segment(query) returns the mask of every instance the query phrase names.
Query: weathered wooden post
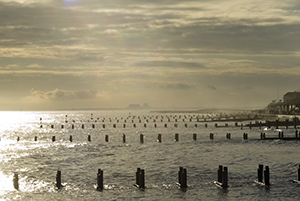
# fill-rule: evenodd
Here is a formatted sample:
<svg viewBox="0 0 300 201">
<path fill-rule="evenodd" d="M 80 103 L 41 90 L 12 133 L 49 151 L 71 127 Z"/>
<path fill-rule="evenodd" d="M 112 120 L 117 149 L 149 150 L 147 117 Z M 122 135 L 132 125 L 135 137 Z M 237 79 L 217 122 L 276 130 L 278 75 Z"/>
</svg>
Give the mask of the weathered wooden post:
<svg viewBox="0 0 300 201">
<path fill-rule="evenodd" d="M 195 132 L 193 135 L 193 140 L 196 141 L 197 139 L 197 134 Z"/>
<path fill-rule="evenodd" d="M 145 173 L 144 169 L 138 168 L 137 167 L 136 178 L 136 182 L 135 186 L 141 189 L 144 189 L 145 187 Z"/>
<path fill-rule="evenodd" d="M 297 180 L 300 184 L 300 165 L 299 163 L 298 170 Z"/>
<path fill-rule="evenodd" d="M 223 166 L 221 165 L 219 165 L 219 168 L 217 173 L 218 173 L 217 181 L 221 183 L 222 183 L 223 171 Z"/>
<path fill-rule="evenodd" d="M 142 134 L 140 134 L 140 143 L 143 144 L 144 142 L 144 135 Z"/>
<path fill-rule="evenodd" d="M 158 133 L 157 142 L 161 143 L 162 141 L 162 136 L 163 135 L 159 134 Z"/>
<path fill-rule="evenodd" d="M 263 164 L 259 164 L 259 167 L 257 171 L 258 175 L 258 182 L 263 182 Z"/>
<path fill-rule="evenodd" d="M 265 166 L 264 175 L 264 177 L 265 185 L 268 186 L 270 185 L 270 181 L 269 170 L 269 166 Z"/>
<path fill-rule="evenodd" d="M 123 143 L 126 143 L 126 136 L 127 135 L 123 134 Z"/>
<path fill-rule="evenodd" d="M 220 164 L 217 172 L 217 181 L 213 182 L 219 187 L 225 189 L 229 187 L 228 184 L 228 168 L 224 166 L 224 167 L 221 165 Z"/>
<path fill-rule="evenodd" d="M 18 190 L 19 190 L 19 179 L 18 174 L 19 173 L 15 172 L 13 178 L 13 184 L 15 189 Z"/>
<path fill-rule="evenodd" d="M 61 171 L 59 170 L 57 170 L 56 181 L 56 186 L 58 189 L 62 189 L 60 188 L 63 187 L 61 183 Z"/>
<path fill-rule="evenodd" d="M 180 167 L 178 173 L 178 182 L 179 180 L 178 185 L 179 185 L 181 189 L 186 189 L 188 187 L 187 184 L 187 172 L 186 168 Z"/>
<path fill-rule="evenodd" d="M 179 134 L 177 132 L 175 135 L 175 141 L 178 142 L 179 140 Z"/>
<path fill-rule="evenodd" d="M 248 134 L 246 133 L 243 134 L 243 139 L 246 140 L 248 140 Z"/>
<path fill-rule="evenodd" d="M 103 180 L 103 170 L 99 169 L 98 168 L 97 179 L 97 189 L 98 191 L 102 191 L 104 189 Z"/>
<path fill-rule="evenodd" d="M 224 169 L 222 177 L 222 188 L 228 188 L 228 168 L 226 167 L 224 167 Z"/>
</svg>

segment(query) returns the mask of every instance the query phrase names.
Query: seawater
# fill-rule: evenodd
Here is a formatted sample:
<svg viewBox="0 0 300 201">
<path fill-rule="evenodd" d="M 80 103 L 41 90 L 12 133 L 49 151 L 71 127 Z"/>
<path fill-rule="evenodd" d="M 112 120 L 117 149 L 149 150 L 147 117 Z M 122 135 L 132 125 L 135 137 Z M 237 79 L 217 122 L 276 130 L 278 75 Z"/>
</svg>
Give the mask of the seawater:
<svg viewBox="0 0 300 201">
<path fill-rule="evenodd" d="M 0 200 L 157 200 L 300 200 L 300 186 L 291 182 L 297 178 L 297 170 L 300 160 L 299 141 L 265 140 L 258 140 L 262 131 L 258 127 L 254 129 L 235 127 L 233 122 L 223 122 L 218 124 L 228 123 L 229 127 L 216 128 L 213 122 L 207 122 L 207 128 L 194 117 L 200 114 L 160 113 L 141 111 L 62 111 L 52 112 L 0 112 L 0 161 Z M 271 188 L 256 186 L 253 181 L 257 178 L 257 164 L 269 165 L 270 169 Z M 225 190 L 217 188 L 213 183 L 217 178 L 217 170 L 219 165 L 227 166 L 229 173 L 229 188 Z M 145 169 L 146 190 L 140 190 L 134 187 L 136 169 L 139 167 Z M 178 172 L 180 166 L 187 169 L 187 177 L 188 188 L 186 192 L 177 188 Z M 104 172 L 104 190 L 100 192 L 95 190 L 97 172 L 100 167 Z M 59 190 L 55 188 L 56 173 L 59 168 L 62 173 L 62 182 L 65 187 Z M 19 175 L 19 190 L 15 190 L 13 186 L 13 176 L 16 171 Z M 295 133 L 295 128 L 282 129 L 285 135 Z M 270 130 L 265 133 L 277 135 L 278 130 Z M 157 142 L 157 134 L 162 134 L 162 143 Z M 244 132 L 248 133 L 249 140 L 242 140 Z M 179 142 L 174 141 L 175 132 L 179 134 Z M 140 144 L 140 134 L 144 134 L 144 143 Z M 209 133 L 214 133 L 214 140 L 209 140 Z M 192 140 L 193 133 L 197 133 L 197 141 Z M 225 139 L 226 133 L 231 133 L 231 139 Z M 105 142 L 105 135 L 109 135 L 109 142 Z M 126 143 L 123 143 L 123 134 L 126 134 Z M 52 143 L 52 136 L 56 136 L 56 141 Z M 69 139 L 71 134 L 73 138 L 73 143 Z M 89 134 L 92 142 L 87 141 Z M 167 121 L 167 116 L 172 118 Z M 33 140 L 37 135 L 37 141 Z M 142 120 L 140 124 L 138 117 Z"/>
</svg>

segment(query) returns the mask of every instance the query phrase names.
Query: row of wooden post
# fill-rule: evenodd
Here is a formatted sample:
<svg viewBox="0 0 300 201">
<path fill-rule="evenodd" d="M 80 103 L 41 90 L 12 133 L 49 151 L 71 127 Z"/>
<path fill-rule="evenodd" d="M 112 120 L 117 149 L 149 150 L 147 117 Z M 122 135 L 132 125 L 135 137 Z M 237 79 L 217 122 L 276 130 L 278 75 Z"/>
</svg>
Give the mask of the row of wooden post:
<svg viewBox="0 0 300 201">
<path fill-rule="evenodd" d="M 156 123 L 152 126 L 154 126 L 154 128 L 157 128 L 158 126 Z M 188 125 L 186 122 L 184 125 L 185 129 L 186 127 L 187 129 Z M 73 123 L 71 127 L 73 129 L 75 129 L 75 125 Z M 83 123 L 81 126 L 82 130 L 83 128 L 84 130 L 85 126 Z M 104 123 L 102 126 L 103 130 L 104 128 L 105 130 L 106 126 Z M 147 123 L 144 123 L 143 126 L 145 128 L 147 127 Z M 174 126 L 176 129 L 178 126 L 178 124 L 175 123 Z M 113 124 L 112 127 L 115 128 L 118 126 L 115 124 Z M 61 129 L 63 129 L 66 127 L 63 125 L 61 125 Z M 95 124 L 92 124 L 92 128 L 95 129 Z M 168 126 L 168 124 L 164 124 L 164 127 L 167 128 Z M 195 126 L 197 129 L 198 125 L 199 124 L 194 124 L 194 128 Z M 135 128 L 138 126 L 135 124 L 133 124 L 133 127 Z M 126 128 L 126 124 L 123 124 L 123 128 Z M 51 125 L 51 129 L 54 129 L 54 125 Z M 206 129 L 208 126 L 206 123 L 205 125 Z M 43 125 L 40 125 L 40 128 L 43 128 Z"/>
<path fill-rule="evenodd" d="M 267 186 L 267 187 L 271 185 L 270 180 L 270 175 L 269 166 L 265 166 L 265 170 L 263 170 L 263 164 L 259 164 L 258 167 L 257 172 L 257 176 L 258 180 L 253 181 L 259 185 L 263 186 Z M 228 182 L 228 168 L 222 165 L 219 165 L 219 167 L 217 171 L 217 181 L 215 181 L 215 184 L 219 187 L 225 189 L 229 187 Z M 178 183 L 177 183 L 181 189 L 185 189 L 188 187 L 187 182 L 187 172 L 186 168 L 180 167 L 179 166 L 178 177 Z M 145 170 L 140 168 L 137 168 L 136 175 L 136 182 L 134 185 L 138 188 L 142 189 L 146 188 L 145 185 Z M 104 188 L 103 175 L 103 170 L 99 169 L 98 168 L 97 178 L 97 182 L 96 189 L 101 192 Z M 62 182 L 61 175 L 62 177 L 61 170 L 57 170 L 56 178 L 56 182 L 55 185 L 57 189 L 61 189 L 63 187 Z M 16 172 L 14 173 L 13 182 L 14 188 L 19 191 L 19 180 L 18 173 Z M 292 182 L 296 183 L 300 184 L 300 165 L 298 166 L 297 175 L 297 179 Z"/>
<path fill-rule="evenodd" d="M 158 142 L 162 142 L 162 134 L 158 134 L 157 141 Z M 179 134 L 177 133 L 175 133 L 175 137 L 174 141 L 178 142 L 179 140 Z M 144 143 L 144 135 L 142 134 L 140 134 L 140 143 Z M 197 134 L 195 133 L 193 133 L 192 137 L 195 142 L 197 139 Z M 248 139 L 248 134 L 246 133 L 243 134 L 243 139 L 246 140 Z M 227 133 L 226 135 L 226 139 L 231 139 L 231 133 Z M 210 138 L 212 141 L 214 138 L 214 133 L 210 133 L 209 139 Z M 123 142 L 126 143 L 126 136 L 127 135 L 123 134 Z M 108 142 L 109 140 L 109 136 L 107 135 L 105 135 L 105 141 Z M 73 137 L 71 134 L 68 141 L 73 142 Z M 56 136 L 52 136 L 52 142 L 55 142 L 56 140 Z M 88 135 L 88 141 L 91 142 L 91 135 Z M 38 137 L 36 135 L 34 138 L 34 141 L 37 141 Z M 17 141 L 20 141 L 20 137 L 17 137 Z M 265 139 L 263 138 L 261 137 L 261 139 Z"/>
<path fill-rule="evenodd" d="M 276 139 L 284 139 L 284 135 L 283 132 L 279 132 L 278 134 L 278 138 Z M 295 132 L 295 138 L 300 140 L 300 135 L 297 129 Z M 261 133 L 260 135 L 260 139 L 265 140 L 263 139 L 267 139 L 265 133 Z M 162 142 L 162 135 L 158 133 L 157 142 Z M 140 143 L 144 143 L 144 135 L 142 134 L 140 134 Z M 248 140 L 248 135 L 247 133 L 243 133 L 243 140 Z M 179 142 L 179 135 L 177 132 L 175 135 L 175 140 L 173 140 Z M 226 133 L 226 139 L 231 139 L 231 133 Z M 209 138 L 209 139 L 213 140 L 214 138 L 214 133 L 210 133 Z M 197 139 L 197 134 L 195 133 L 193 133 L 193 140 L 196 141 Z M 109 140 L 109 136 L 107 135 L 105 135 L 105 141 L 108 142 Z M 123 135 L 123 140 L 124 144 L 126 141 L 126 137 L 124 133 Z M 54 142 L 56 141 L 56 137 L 54 136 L 52 136 L 52 141 Z M 73 140 L 73 138 L 71 134 L 69 139 L 71 143 Z M 88 140 L 90 143 L 91 139 L 91 135 L 88 135 Z M 34 138 L 34 141 L 37 141 L 38 137 L 36 135 Z M 17 137 L 17 141 L 20 141 L 20 137 Z"/>
</svg>

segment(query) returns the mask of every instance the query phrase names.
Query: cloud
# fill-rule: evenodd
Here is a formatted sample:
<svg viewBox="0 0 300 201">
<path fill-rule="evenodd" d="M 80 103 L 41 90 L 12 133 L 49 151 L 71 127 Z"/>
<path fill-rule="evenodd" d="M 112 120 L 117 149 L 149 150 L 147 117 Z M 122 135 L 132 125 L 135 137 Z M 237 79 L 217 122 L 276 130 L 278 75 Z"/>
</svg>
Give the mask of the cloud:
<svg viewBox="0 0 300 201">
<path fill-rule="evenodd" d="M 199 90 L 203 94 L 218 90 L 219 93 L 211 93 L 217 101 L 218 97 L 228 95 L 232 91 L 238 94 L 246 89 L 248 93 L 265 94 L 271 92 L 274 86 L 283 87 L 282 91 L 297 86 L 300 73 L 300 42 L 299 38 L 300 28 L 300 3 L 296 1 L 266 0 L 250 0 L 246 2 L 238 0 L 190 0 L 186 1 L 172 0 L 133 0 L 129 1 L 119 0 L 66 0 L 62 1 L 52 0 L 8 0 L 0 2 L 0 79 L 0 92 L 3 98 L 17 94 L 21 97 L 32 88 L 39 86 L 39 90 L 32 90 L 30 95 L 31 99 L 46 100 L 98 100 L 103 91 L 115 92 L 110 102 L 122 104 L 123 100 L 119 95 L 121 90 L 125 97 L 148 97 L 155 99 L 156 90 L 164 92 L 174 100 L 181 98 L 184 104 L 185 92 L 192 94 Z M 55 89 L 59 86 L 64 86 L 67 90 Z"/>
<path fill-rule="evenodd" d="M 216 87 L 212 85 L 208 85 L 207 88 L 215 91 L 218 89 Z"/>
<path fill-rule="evenodd" d="M 167 89 L 177 89 L 182 90 L 191 89 L 195 88 L 195 86 L 182 83 L 171 83 L 169 84 L 161 85 L 160 88 Z"/>
<path fill-rule="evenodd" d="M 58 89 L 57 88 L 51 91 L 47 91 L 45 92 L 32 89 L 30 92 L 30 96 L 27 98 L 37 100 L 35 99 L 42 100 L 75 100 L 88 99 L 92 99 L 97 98 L 98 92 L 96 91 L 90 90 L 74 91 L 70 91 Z"/>
</svg>

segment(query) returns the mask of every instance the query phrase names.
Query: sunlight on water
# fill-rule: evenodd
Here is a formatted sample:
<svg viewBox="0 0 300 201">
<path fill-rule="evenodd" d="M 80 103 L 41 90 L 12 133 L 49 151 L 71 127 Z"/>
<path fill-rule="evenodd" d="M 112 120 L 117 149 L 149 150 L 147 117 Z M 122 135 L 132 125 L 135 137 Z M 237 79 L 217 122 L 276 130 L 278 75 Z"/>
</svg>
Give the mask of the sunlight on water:
<svg viewBox="0 0 300 201">
<path fill-rule="evenodd" d="M 0 171 L 0 196 L 2 196 L 6 194 L 6 193 L 10 191 L 14 191 L 15 190 L 13 186 L 13 176 L 9 176 L 9 177 L 5 175 Z"/>
<path fill-rule="evenodd" d="M 7 129 L 13 128 L 18 125 L 19 126 L 23 124 L 28 122 L 37 121 L 36 117 L 37 118 L 35 113 L 31 112 L 24 112 L 6 111 L 1 111 L 0 114 L 0 131 L 3 131 Z"/>
</svg>

